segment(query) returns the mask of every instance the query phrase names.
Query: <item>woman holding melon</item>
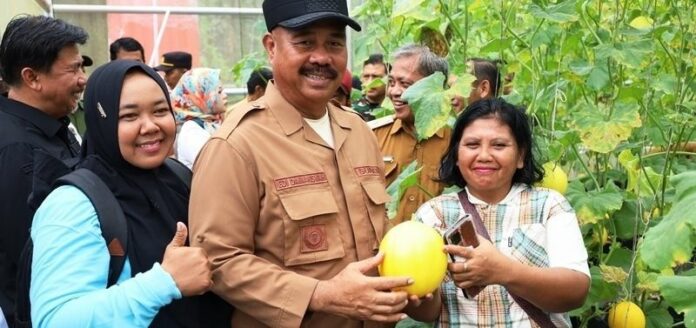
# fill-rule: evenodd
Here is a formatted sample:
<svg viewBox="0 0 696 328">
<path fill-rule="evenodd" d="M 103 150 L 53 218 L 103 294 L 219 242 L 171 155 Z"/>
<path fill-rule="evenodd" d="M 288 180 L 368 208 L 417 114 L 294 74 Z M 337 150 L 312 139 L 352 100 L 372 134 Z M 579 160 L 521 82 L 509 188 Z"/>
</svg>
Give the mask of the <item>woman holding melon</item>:
<svg viewBox="0 0 696 328">
<path fill-rule="evenodd" d="M 449 147 L 441 162 L 440 180 L 464 189 L 459 193 L 443 194 L 424 204 L 415 214 L 416 219 L 443 232 L 468 214 L 474 224 L 479 245 L 475 248 L 458 245 L 447 245 L 444 250 L 456 260 L 448 264 L 448 276 L 439 288 L 443 305 L 436 326 L 443 327 L 475 326 L 482 327 L 571 327 L 567 312 L 582 305 L 589 289 L 590 279 L 586 251 L 574 211 L 564 197 L 554 190 L 532 186 L 543 177 L 543 171 L 533 157 L 533 144 L 528 118 L 521 109 L 499 98 L 481 100 L 470 105 L 457 119 Z"/>
</svg>

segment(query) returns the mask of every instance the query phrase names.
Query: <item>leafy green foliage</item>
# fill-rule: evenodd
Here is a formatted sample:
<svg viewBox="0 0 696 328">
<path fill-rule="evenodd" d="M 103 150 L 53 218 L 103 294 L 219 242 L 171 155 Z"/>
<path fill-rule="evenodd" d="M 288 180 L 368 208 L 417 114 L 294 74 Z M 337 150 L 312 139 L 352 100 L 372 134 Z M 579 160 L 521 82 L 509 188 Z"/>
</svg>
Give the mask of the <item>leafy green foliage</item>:
<svg viewBox="0 0 696 328">
<path fill-rule="evenodd" d="M 249 78 L 253 72 L 253 71 L 268 65 L 267 63 L 266 56 L 263 56 L 258 53 L 252 53 L 247 55 L 240 61 L 235 64 L 232 68 L 232 72 L 236 82 L 242 85 L 246 85 L 246 82 Z"/>
<path fill-rule="evenodd" d="M 610 184 L 599 190 L 594 190 L 586 191 L 582 185 L 576 181 L 572 181 L 569 186 L 566 197 L 573 206 L 581 224 L 593 224 L 605 219 L 611 213 L 620 209 L 623 202 L 623 197 L 619 189 L 615 185 Z"/>
<path fill-rule="evenodd" d="M 696 276 L 676 276 L 672 277 L 664 276 L 660 276 L 658 280 L 662 294 L 669 303 L 679 312 L 684 312 L 684 323 L 686 327 L 691 328 L 696 327 L 696 302 L 694 299 L 694 295 L 696 295 Z"/>
<path fill-rule="evenodd" d="M 667 305 L 663 302 L 660 303 L 656 302 L 646 302 L 644 305 L 643 310 L 646 316 L 646 327 L 651 328 L 668 328 L 672 327 L 672 323 L 673 319 L 668 310 Z"/>
<path fill-rule="evenodd" d="M 387 204 L 387 215 L 389 219 L 393 219 L 396 215 L 399 203 L 406 189 L 416 185 L 418 182 L 419 176 L 422 168 L 419 168 L 417 162 L 413 161 L 402 170 L 394 181 L 388 186 L 386 190 L 391 199 Z"/>
<path fill-rule="evenodd" d="M 373 79 L 368 83 L 364 85 L 362 85 L 363 92 L 365 92 L 370 89 L 379 87 L 387 85 L 386 84 L 386 82 L 384 78 L 376 78 L 374 79 Z"/>
<path fill-rule="evenodd" d="M 613 112 L 609 120 L 607 120 L 607 114 L 595 106 L 589 106 L 583 111 L 576 114 L 571 126 L 578 132 L 585 146 L 594 151 L 601 153 L 607 153 L 615 149 L 621 141 L 625 141 L 631 136 L 632 128 L 641 127 L 641 119 L 636 107 L 628 104 L 614 103 Z"/>
<path fill-rule="evenodd" d="M 677 198 L 671 210 L 660 223 L 647 231 L 640 249 L 641 257 L 649 267 L 658 271 L 678 265 L 689 261 L 696 246 L 696 217 L 693 212 L 693 207 L 696 202 L 696 172 L 692 171 L 671 177 L 671 182 L 675 185 Z M 696 306 L 696 298 L 693 305 Z"/>
<path fill-rule="evenodd" d="M 661 189 L 662 179 L 661 181 L 662 175 L 655 172 L 652 167 L 640 167 L 640 158 L 635 156 L 628 150 L 623 150 L 618 156 L 619 163 L 625 168 L 628 179 L 628 183 L 626 189 L 631 191 L 637 195 L 655 195 L 656 191 Z"/>
<path fill-rule="evenodd" d="M 452 112 L 450 102 L 443 87 L 445 77 L 440 71 L 417 81 L 412 85 L 403 93 L 402 98 L 408 102 L 415 118 L 415 124 L 417 139 L 420 141 L 427 139 L 434 135 L 436 132 L 447 124 L 448 119 Z"/>
<path fill-rule="evenodd" d="M 530 13 L 535 17 L 559 23 L 563 23 L 577 21 L 578 17 L 577 13 L 575 9 L 575 5 L 576 1 L 565 1 L 555 5 L 549 5 L 543 8 L 536 4 L 530 4 L 529 9 Z"/>
<path fill-rule="evenodd" d="M 410 318 L 406 318 L 398 322 L 395 328 L 431 328 L 435 325 L 431 323 L 420 322 Z"/>
<path fill-rule="evenodd" d="M 604 281 L 599 267 L 590 267 L 591 281 L 591 287 L 585 303 L 581 308 L 576 310 L 575 313 L 581 313 L 591 309 L 592 305 L 598 303 L 605 303 L 614 299 L 619 289 L 617 284 L 611 283 Z"/>
<path fill-rule="evenodd" d="M 685 178 L 670 180 L 673 175 L 696 170 L 693 150 L 675 146 L 696 139 L 696 22 L 696 7 L 691 0 L 660 2 L 645 0 L 594 1 L 560 0 L 556 1 L 508 0 L 489 2 L 478 0 L 365 0 L 355 12 L 369 27 L 357 39 L 356 58 L 362 58 L 377 50 L 388 55 L 400 46 L 413 42 L 420 43 L 447 57 L 452 75 L 460 78 L 468 72 L 465 58 L 478 57 L 504 60 L 502 75 L 515 74 L 504 93 L 506 99 L 525 106 L 532 121 L 537 144 L 535 155 L 542 162 L 551 160 L 562 164 L 571 182 L 566 196 L 577 213 L 587 244 L 593 278 L 590 294 L 585 305 L 573 313 L 586 328 L 589 319 L 605 315 L 610 304 L 626 297 L 643 306 L 649 327 L 666 327 L 672 324 L 665 300 L 677 310 L 691 309 L 696 302 L 672 303 L 656 281 L 675 274 L 679 277 L 685 274 L 681 268 L 693 266 L 696 230 L 685 208 Z M 427 104 L 421 115 L 431 120 L 418 128 L 420 137 L 427 136 L 443 123 L 447 96 L 432 79 L 429 86 L 411 90 L 410 103 Z M 600 265 L 622 268 L 627 278 L 610 284 L 601 279 Z M 464 83 L 455 93 L 466 96 L 469 90 Z M 602 239 L 603 230 L 610 234 L 605 245 Z"/>
</svg>

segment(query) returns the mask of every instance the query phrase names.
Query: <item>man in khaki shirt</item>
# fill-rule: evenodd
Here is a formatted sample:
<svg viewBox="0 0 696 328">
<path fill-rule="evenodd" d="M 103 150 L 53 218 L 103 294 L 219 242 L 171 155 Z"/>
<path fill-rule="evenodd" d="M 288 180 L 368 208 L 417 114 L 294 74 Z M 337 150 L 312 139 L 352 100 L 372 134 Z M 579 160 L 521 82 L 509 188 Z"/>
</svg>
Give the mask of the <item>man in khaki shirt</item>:
<svg viewBox="0 0 696 328">
<path fill-rule="evenodd" d="M 371 121 L 370 125 L 377 137 L 385 165 L 385 174 L 388 184 L 393 182 L 405 167 L 415 160 L 422 169 L 418 183 L 421 188 L 417 186 L 410 187 L 405 191 L 399 204 L 396 216 L 392 221 L 393 225 L 409 220 L 414 212 L 427 200 L 442 193 L 445 186 L 438 182 L 440 161 L 450 141 L 451 130 L 448 126 L 441 129 L 428 139 L 418 142 L 415 133 L 415 117 L 407 102 L 400 98 L 406 89 L 417 81 L 438 71 L 447 76 L 448 66 L 446 60 L 433 53 L 426 47 L 410 45 L 397 50 L 394 55 L 393 67 L 388 76 L 388 85 L 387 94 L 394 105 L 395 115 Z"/>
<path fill-rule="evenodd" d="M 232 327 L 364 327 L 379 326 L 378 322 L 395 322 L 403 317 L 409 299 L 405 292 L 390 292 L 393 288 L 406 286 L 413 281 L 408 277 L 384 278 L 375 276 L 383 255 L 375 255 L 387 225 L 384 205 L 388 198 L 385 189 L 381 156 L 373 134 L 358 115 L 329 104 L 346 68 L 347 56 L 345 26 L 360 30 L 360 26 L 348 17 L 345 0 L 265 0 L 263 6 L 268 32 L 262 39 L 275 75 L 264 96 L 231 114 L 201 152 L 195 164 L 189 216 L 191 244 L 206 249 L 213 267 L 213 290 L 235 308 L 231 323 Z M 440 305 L 438 301 L 430 301 L 420 308 Z M 408 309 L 421 302 L 414 298 Z"/>
</svg>

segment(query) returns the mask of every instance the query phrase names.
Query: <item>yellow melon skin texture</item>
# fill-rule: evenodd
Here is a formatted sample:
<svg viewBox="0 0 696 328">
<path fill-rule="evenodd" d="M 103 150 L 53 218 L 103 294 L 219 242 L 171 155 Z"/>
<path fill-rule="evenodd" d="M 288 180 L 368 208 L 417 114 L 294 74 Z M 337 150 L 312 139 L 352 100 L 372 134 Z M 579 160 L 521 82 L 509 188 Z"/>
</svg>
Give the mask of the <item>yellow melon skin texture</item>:
<svg viewBox="0 0 696 328">
<path fill-rule="evenodd" d="M 414 221 L 406 221 L 394 227 L 384 236 L 379 249 L 384 255 L 384 259 L 378 268 L 381 276 L 390 277 L 411 277 L 414 283 L 402 289 L 411 295 L 422 297 L 436 290 L 445 277 L 447 266 L 447 255 L 443 251 L 444 244 L 441 235 L 434 229 L 422 223 Z"/>
<path fill-rule="evenodd" d="M 608 315 L 608 324 L 610 328 L 645 328 L 646 323 L 644 314 L 640 307 L 638 307 L 635 303 L 628 301 L 623 301 L 618 303 L 611 308 Z"/>
<path fill-rule="evenodd" d="M 560 165 L 552 162 L 548 162 L 542 165 L 544 169 L 545 173 L 543 180 L 538 184 L 539 186 L 555 190 L 564 195 L 568 186 L 568 178 L 566 174 L 563 170 Z"/>
</svg>

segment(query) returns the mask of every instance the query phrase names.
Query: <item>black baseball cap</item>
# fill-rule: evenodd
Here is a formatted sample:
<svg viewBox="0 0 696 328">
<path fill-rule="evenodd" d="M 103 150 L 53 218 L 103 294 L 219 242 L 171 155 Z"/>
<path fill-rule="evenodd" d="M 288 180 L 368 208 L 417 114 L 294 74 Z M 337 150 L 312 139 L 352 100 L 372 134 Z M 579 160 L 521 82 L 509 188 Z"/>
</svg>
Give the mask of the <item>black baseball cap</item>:
<svg viewBox="0 0 696 328">
<path fill-rule="evenodd" d="M 93 65 L 93 61 L 90 57 L 86 55 L 82 55 L 83 63 L 82 61 L 82 66 L 84 67 L 88 67 Z"/>
<path fill-rule="evenodd" d="M 192 65 L 192 55 L 189 53 L 181 51 L 176 51 L 172 52 L 168 52 L 163 54 L 161 58 L 159 66 L 154 67 L 155 70 L 162 71 L 166 72 L 174 68 L 180 68 L 191 69 Z"/>
<path fill-rule="evenodd" d="M 329 19 L 344 23 L 357 31 L 361 31 L 361 26 L 354 20 L 348 16 L 348 10 L 346 0 L 264 0 L 262 7 L 267 29 L 269 31 L 278 26 L 293 29 L 302 28 L 320 20 Z"/>
</svg>

